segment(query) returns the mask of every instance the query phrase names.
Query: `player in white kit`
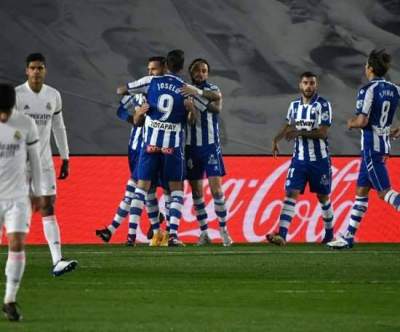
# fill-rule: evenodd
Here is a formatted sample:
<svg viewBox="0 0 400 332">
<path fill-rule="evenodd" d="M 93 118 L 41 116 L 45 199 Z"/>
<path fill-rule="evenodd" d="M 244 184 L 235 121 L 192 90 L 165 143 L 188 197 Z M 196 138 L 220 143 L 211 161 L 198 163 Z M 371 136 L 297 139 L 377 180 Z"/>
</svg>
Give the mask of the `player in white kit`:
<svg viewBox="0 0 400 332">
<path fill-rule="evenodd" d="M 30 116 L 35 122 L 38 128 L 40 144 L 40 155 L 42 166 L 42 186 L 41 190 L 43 196 L 40 202 L 40 211 L 42 218 L 44 233 L 50 249 L 53 264 L 53 268 L 52 272 L 54 276 L 59 276 L 67 272 L 74 270 L 77 265 L 77 260 L 66 260 L 62 258 L 60 232 L 54 209 L 56 194 L 56 182 L 55 171 L 52 156 L 50 141 L 51 132 L 53 132 L 54 136 L 62 161 L 59 179 L 67 179 L 69 171 L 69 152 L 65 126 L 63 120 L 61 95 L 57 90 L 45 84 L 44 81 L 46 74 L 45 57 L 39 53 L 29 54 L 26 60 L 26 74 L 28 78 L 27 82 L 16 87 L 16 110 Z"/>
<path fill-rule="evenodd" d="M 19 321 L 22 317 L 16 303 L 16 297 L 25 267 L 25 237 L 29 230 L 31 215 L 31 203 L 29 197 L 29 187 L 26 174 L 27 170 L 27 159 L 30 163 L 32 181 L 34 185 L 33 198 L 35 203 L 40 195 L 41 170 L 39 152 L 39 140 L 37 128 L 33 120 L 26 116 L 12 111 L 15 104 L 15 91 L 11 85 L 0 84 L 0 228 L 6 226 L 9 250 L 5 269 L 6 281 L 6 290 L 2 310 L 8 320 Z"/>
</svg>

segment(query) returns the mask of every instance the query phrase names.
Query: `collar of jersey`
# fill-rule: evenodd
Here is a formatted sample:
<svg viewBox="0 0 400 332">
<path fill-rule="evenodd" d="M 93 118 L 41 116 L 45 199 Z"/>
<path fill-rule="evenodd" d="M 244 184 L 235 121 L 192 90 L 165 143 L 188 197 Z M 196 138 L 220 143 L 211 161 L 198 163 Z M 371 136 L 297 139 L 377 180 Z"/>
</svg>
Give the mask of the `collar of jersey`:
<svg viewBox="0 0 400 332">
<path fill-rule="evenodd" d="M 208 85 L 207 81 L 204 81 L 199 84 L 195 84 L 196 87 L 203 89 L 203 88 L 208 86 Z"/>
<path fill-rule="evenodd" d="M 175 78 L 183 82 L 183 79 L 179 76 L 175 74 L 169 73 L 166 74 L 162 76 L 170 76 Z"/>
<path fill-rule="evenodd" d="M 386 80 L 382 77 L 376 77 L 372 79 L 371 82 L 381 81 L 385 81 Z"/>
<path fill-rule="evenodd" d="M 305 105 L 311 105 L 316 101 L 319 96 L 318 93 L 315 93 L 309 103 Z M 304 105 L 303 102 L 303 100 L 301 96 L 300 98 L 300 105 Z"/>
</svg>

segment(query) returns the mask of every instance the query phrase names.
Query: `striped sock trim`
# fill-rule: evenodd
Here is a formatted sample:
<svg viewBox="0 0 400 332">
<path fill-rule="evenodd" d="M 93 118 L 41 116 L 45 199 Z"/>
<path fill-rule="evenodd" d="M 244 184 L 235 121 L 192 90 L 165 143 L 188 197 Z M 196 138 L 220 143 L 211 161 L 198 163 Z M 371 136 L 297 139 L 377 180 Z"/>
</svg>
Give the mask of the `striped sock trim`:
<svg viewBox="0 0 400 332">
<path fill-rule="evenodd" d="M 215 213 L 217 216 L 219 223 L 219 227 L 221 228 L 225 228 L 226 226 L 227 215 L 227 211 L 225 203 L 225 197 L 223 196 L 219 197 L 215 197 L 214 200 L 214 205 Z"/>
<path fill-rule="evenodd" d="M 321 209 L 322 218 L 324 222 L 325 231 L 326 230 L 331 230 L 333 229 L 333 225 L 334 213 L 333 208 L 329 199 L 328 201 L 324 203 L 320 203 Z"/>
<path fill-rule="evenodd" d="M 200 225 L 200 231 L 204 231 L 208 229 L 207 219 L 208 217 L 207 213 L 205 209 L 205 202 L 203 197 L 199 197 L 201 198 L 193 198 L 194 209 L 195 211 L 196 217 Z"/>
<path fill-rule="evenodd" d="M 285 239 L 287 235 L 290 224 L 295 214 L 295 210 L 296 200 L 291 198 L 285 197 L 282 208 L 279 220 L 279 235 Z"/>
<path fill-rule="evenodd" d="M 390 189 L 386 194 L 384 198 L 385 201 L 391 205 L 398 211 L 400 210 L 400 194 L 394 190 Z"/>
<path fill-rule="evenodd" d="M 352 238 L 354 237 L 357 230 L 358 229 L 363 217 L 367 210 L 368 206 L 368 197 L 356 196 L 351 212 L 349 224 L 346 235 L 347 238 Z"/>
<path fill-rule="evenodd" d="M 177 234 L 181 217 L 182 216 L 183 204 L 183 198 L 184 194 L 183 191 L 173 191 L 171 194 L 170 214 L 170 218 L 169 233 L 174 235 Z"/>
</svg>

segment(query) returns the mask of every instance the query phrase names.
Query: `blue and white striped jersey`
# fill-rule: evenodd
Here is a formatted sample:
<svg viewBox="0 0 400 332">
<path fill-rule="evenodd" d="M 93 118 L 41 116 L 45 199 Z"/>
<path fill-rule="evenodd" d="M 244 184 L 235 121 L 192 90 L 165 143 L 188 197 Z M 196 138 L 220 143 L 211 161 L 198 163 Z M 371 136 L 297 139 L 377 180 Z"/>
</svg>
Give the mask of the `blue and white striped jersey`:
<svg viewBox="0 0 400 332">
<path fill-rule="evenodd" d="M 194 101 L 195 106 L 199 111 L 200 116 L 194 125 L 187 124 L 187 128 L 186 145 L 197 146 L 203 146 L 213 144 L 220 144 L 219 132 L 218 115 L 219 114 L 207 111 L 207 106 L 209 102 L 206 98 L 195 96 Z M 213 91 L 220 92 L 218 86 L 206 82 L 205 82 L 197 87 L 206 91 Z"/>
<path fill-rule="evenodd" d="M 362 128 L 361 143 L 361 149 L 383 154 L 388 154 L 390 151 L 390 130 L 395 112 L 399 103 L 400 91 L 400 87 L 382 78 L 375 78 L 360 89 L 357 98 L 356 111 L 356 115 L 363 114 L 368 117 L 368 123 L 366 127 Z"/>
<path fill-rule="evenodd" d="M 297 130 L 302 130 L 311 131 L 318 128 L 322 125 L 326 126 L 330 126 L 332 122 L 332 111 L 330 103 L 325 99 L 316 94 L 311 99 L 309 104 L 303 104 L 301 97 L 290 103 L 286 120 L 290 125 L 294 125 Z M 315 161 L 329 157 L 328 144 L 327 139 L 313 139 L 300 137 L 295 138 L 295 143 L 293 157 L 299 160 L 310 161 Z"/>
<path fill-rule="evenodd" d="M 119 107 L 117 111 L 117 115 L 121 120 L 128 121 L 133 116 L 134 108 L 141 105 L 145 102 L 145 98 L 143 94 L 136 94 L 138 95 L 130 96 L 132 95 L 125 96 L 121 99 Z M 132 126 L 132 127 L 129 139 L 128 148 L 130 150 L 137 151 L 141 149 L 142 143 L 142 137 L 143 127 L 136 126 Z"/>
<path fill-rule="evenodd" d="M 129 94 L 135 94 L 142 93 L 146 94 L 147 102 L 150 106 L 145 120 L 144 131 L 144 144 L 155 146 L 162 148 L 181 147 L 184 143 L 184 131 L 186 124 L 187 112 L 184 103 L 184 96 L 180 93 L 180 89 L 185 82 L 177 76 L 171 74 L 167 74 L 163 76 L 146 76 L 139 80 L 127 84 Z"/>
</svg>

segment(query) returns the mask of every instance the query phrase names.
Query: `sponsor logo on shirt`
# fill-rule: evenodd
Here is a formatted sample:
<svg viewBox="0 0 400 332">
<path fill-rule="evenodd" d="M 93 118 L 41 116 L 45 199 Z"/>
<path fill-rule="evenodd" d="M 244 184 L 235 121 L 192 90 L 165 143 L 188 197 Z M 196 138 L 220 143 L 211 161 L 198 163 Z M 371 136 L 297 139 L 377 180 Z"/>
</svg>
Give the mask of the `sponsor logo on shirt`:
<svg viewBox="0 0 400 332">
<path fill-rule="evenodd" d="M 179 123 L 174 123 L 164 122 L 156 120 L 151 120 L 148 122 L 148 126 L 154 129 L 160 129 L 166 131 L 173 131 L 175 132 L 180 131 L 181 127 Z"/>
</svg>

